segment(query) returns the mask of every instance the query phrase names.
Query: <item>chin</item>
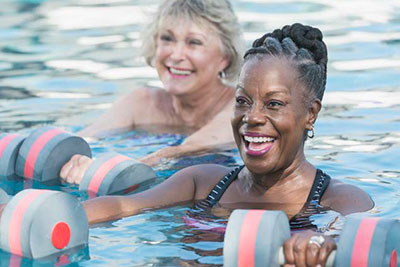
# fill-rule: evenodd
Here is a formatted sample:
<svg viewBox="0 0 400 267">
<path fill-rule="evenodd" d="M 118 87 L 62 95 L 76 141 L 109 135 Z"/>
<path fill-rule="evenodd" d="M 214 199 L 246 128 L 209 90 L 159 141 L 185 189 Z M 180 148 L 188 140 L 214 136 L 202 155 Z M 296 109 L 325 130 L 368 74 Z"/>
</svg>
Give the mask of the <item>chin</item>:
<svg viewBox="0 0 400 267">
<path fill-rule="evenodd" d="M 263 174 L 267 173 L 271 171 L 271 165 L 269 164 L 264 160 L 260 158 L 255 158 L 253 159 L 252 157 L 245 155 L 243 156 L 242 154 L 242 159 L 247 169 L 251 172 L 257 174 Z"/>
</svg>

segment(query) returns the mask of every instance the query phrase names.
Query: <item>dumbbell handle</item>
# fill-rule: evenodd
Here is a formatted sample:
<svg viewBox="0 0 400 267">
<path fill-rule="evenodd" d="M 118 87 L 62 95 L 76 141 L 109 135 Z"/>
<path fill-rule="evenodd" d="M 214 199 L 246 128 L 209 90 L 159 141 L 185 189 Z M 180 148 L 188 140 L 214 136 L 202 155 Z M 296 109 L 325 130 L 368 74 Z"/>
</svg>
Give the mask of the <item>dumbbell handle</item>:
<svg viewBox="0 0 400 267">
<path fill-rule="evenodd" d="M 336 254 L 336 250 L 333 250 L 328 257 L 327 261 L 325 266 L 328 267 L 334 266 L 334 262 Z M 285 263 L 285 258 L 283 250 L 283 247 L 280 247 L 278 255 L 279 259 L 278 261 L 280 266 L 283 266 Z"/>
</svg>

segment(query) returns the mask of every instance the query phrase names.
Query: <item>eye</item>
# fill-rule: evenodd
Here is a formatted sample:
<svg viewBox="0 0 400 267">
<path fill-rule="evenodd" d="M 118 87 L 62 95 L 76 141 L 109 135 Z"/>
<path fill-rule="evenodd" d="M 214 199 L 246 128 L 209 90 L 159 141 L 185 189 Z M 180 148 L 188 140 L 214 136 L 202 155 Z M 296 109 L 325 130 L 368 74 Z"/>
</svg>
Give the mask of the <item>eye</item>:
<svg viewBox="0 0 400 267">
<path fill-rule="evenodd" d="M 248 105 L 250 104 L 248 100 L 246 98 L 239 96 L 240 97 L 236 97 L 236 104 L 239 106 L 243 106 Z"/>
<path fill-rule="evenodd" d="M 167 34 L 161 34 L 160 36 L 160 40 L 165 42 L 169 42 L 174 40 L 173 39 L 172 36 L 171 36 Z"/>
<path fill-rule="evenodd" d="M 269 108 L 279 108 L 280 106 L 284 106 L 284 103 L 280 101 L 274 100 L 270 100 L 272 101 L 267 102 L 267 105 L 265 105 Z"/>
<path fill-rule="evenodd" d="M 191 39 L 187 42 L 191 45 L 203 45 L 203 42 L 198 39 Z"/>
</svg>

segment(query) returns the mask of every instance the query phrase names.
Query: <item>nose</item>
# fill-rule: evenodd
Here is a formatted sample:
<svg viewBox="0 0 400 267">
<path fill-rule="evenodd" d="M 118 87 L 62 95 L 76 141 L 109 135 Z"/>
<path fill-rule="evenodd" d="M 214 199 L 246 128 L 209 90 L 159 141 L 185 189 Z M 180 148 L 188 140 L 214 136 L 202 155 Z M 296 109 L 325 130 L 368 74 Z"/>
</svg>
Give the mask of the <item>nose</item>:
<svg viewBox="0 0 400 267">
<path fill-rule="evenodd" d="M 171 59 L 175 61 L 179 61 L 184 59 L 186 51 L 185 45 L 183 43 L 179 42 L 172 48 L 172 50 L 170 56 Z"/>
<path fill-rule="evenodd" d="M 249 125 L 254 126 L 258 125 L 262 125 L 266 123 L 267 122 L 267 118 L 266 117 L 257 107 L 254 107 L 251 109 L 244 115 L 242 120 Z"/>
</svg>

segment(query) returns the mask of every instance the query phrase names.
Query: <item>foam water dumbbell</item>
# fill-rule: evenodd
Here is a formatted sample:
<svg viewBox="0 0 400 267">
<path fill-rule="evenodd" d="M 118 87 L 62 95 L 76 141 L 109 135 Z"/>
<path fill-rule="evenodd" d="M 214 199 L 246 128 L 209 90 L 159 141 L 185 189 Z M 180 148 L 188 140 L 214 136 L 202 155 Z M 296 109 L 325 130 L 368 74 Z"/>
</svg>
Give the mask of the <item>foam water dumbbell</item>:
<svg viewBox="0 0 400 267">
<path fill-rule="evenodd" d="M 125 193 L 125 194 L 137 189 L 141 183 L 152 179 L 156 177 L 156 175 L 153 169 L 147 165 L 136 161 L 128 157 L 115 153 L 108 153 L 94 160 L 86 171 L 80 184 L 79 189 L 81 191 L 88 191 L 91 196 L 98 195 L 105 195 L 119 193 Z"/>
<path fill-rule="evenodd" d="M 250 210 L 235 210 L 231 215 L 229 219 L 225 235 L 223 252 L 224 256 L 224 266 L 230 267 L 237 266 L 243 267 L 262 266 L 279 266 L 284 264 L 284 257 L 282 247 L 284 242 L 290 238 L 290 229 L 287 216 L 284 212 L 280 211 Z M 326 266 L 388 266 L 392 267 L 397 266 L 397 253 L 400 252 L 400 221 L 392 219 L 386 219 L 370 217 L 362 218 L 352 217 L 348 217 L 341 233 L 337 251 L 332 252 L 327 261 Z"/>
<path fill-rule="evenodd" d="M 21 135 L 17 134 L 8 134 L 4 133 L 0 135 L 0 179 L 9 179 L 15 177 L 15 165 L 17 157 L 20 147 L 25 139 L 25 137 Z"/>
<path fill-rule="evenodd" d="M 24 141 L 20 147 L 16 163 L 15 171 L 18 176 L 30 179 L 38 180 L 42 182 L 59 179 L 59 173 L 63 165 L 75 154 L 85 155 L 91 158 L 91 149 L 85 140 L 80 137 L 72 135 L 60 129 L 51 126 L 47 126 L 38 129 L 32 132 Z"/>
<path fill-rule="evenodd" d="M 35 180 L 42 182 L 59 182 L 59 174 L 61 169 L 70 159 L 73 155 L 78 154 L 91 157 L 91 150 L 89 146 L 83 138 L 73 135 L 55 127 L 47 126 L 38 129 L 34 131 L 26 138 L 20 135 L 14 134 L 6 134 L 0 135 L 0 178 L 17 176 Z M 108 153 L 94 160 L 85 173 L 83 178 L 79 187 L 79 191 L 88 191 L 90 196 L 120 193 L 127 193 L 136 189 L 145 181 L 149 181 L 157 176 L 151 167 L 116 153 Z"/>
<path fill-rule="evenodd" d="M 73 249 L 77 249 L 86 247 L 88 243 L 88 222 L 86 214 L 79 200 L 68 194 L 63 192 L 47 190 L 28 189 L 20 192 L 12 198 L 10 200 L 5 207 L 0 218 L 0 246 L 3 250 L 19 256 L 36 259 L 45 258 L 54 255 L 58 255 Z"/>
</svg>

